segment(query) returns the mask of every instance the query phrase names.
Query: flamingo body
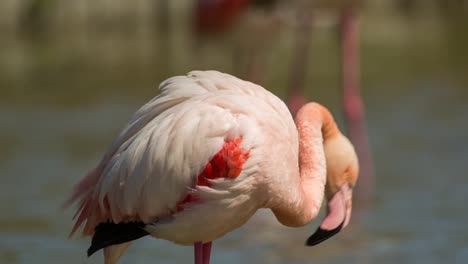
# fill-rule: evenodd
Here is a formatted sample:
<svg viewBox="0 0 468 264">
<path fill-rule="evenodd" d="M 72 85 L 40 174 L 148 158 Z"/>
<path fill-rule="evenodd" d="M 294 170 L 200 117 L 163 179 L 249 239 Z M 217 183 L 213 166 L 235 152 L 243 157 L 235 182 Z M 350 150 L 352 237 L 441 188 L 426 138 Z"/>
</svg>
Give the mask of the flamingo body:
<svg viewBox="0 0 468 264">
<path fill-rule="evenodd" d="M 252 189 L 255 183 L 259 160 L 272 151 L 265 149 L 266 136 L 261 133 L 261 126 L 268 125 L 276 133 L 270 136 L 278 140 L 283 136 L 292 142 L 291 148 L 275 150 L 291 156 L 291 161 L 297 164 L 297 136 L 292 118 L 283 102 L 258 85 L 216 72 L 192 72 L 188 76 L 174 77 L 161 84 L 161 94 L 137 111 L 128 124 L 113 143 L 98 166 L 75 189 L 73 200 L 81 198 L 81 208 L 75 230 L 83 223 L 85 235 L 91 235 L 98 223 L 110 220 L 115 223 L 127 221 L 159 222 L 150 228 L 155 236 L 182 244 L 192 244 L 198 241 L 212 241 L 242 224 L 265 202 L 248 198 L 255 195 Z M 214 179 L 206 179 L 210 184 L 195 185 L 199 174 L 223 148 L 235 143 L 250 154 L 244 162 L 243 169 L 235 179 L 227 179 L 214 174 Z M 204 203 L 185 203 L 186 196 L 200 198 Z M 237 165 L 225 160 L 230 170 L 237 170 Z M 232 208 L 227 213 L 226 207 Z"/>
<path fill-rule="evenodd" d="M 112 144 L 96 167 L 76 185 L 68 203 L 79 202 L 73 234 L 83 225 L 83 234 L 93 236 L 89 254 L 104 247 L 105 263 L 115 263 L 128 246 L 130 241 L 147 235 L 185 245 L 195 245 L 196 263 L 208 263 L 211 242 L 242 225 L 260 208 L 271 208 L 281 223 L 292 226 L 305 225 L 318 214 L 325 191 L 326 176 L 331 183 L 327 183 L 330 212 L 322 224 L 326 230 L 336 229 L 349 221 L 350 210 L 350 191 L 342 186 L 355 183 L 357 175 L 357 163 L 352 146 L 338 131 L 329 112 L 317 104 L 312 104 L 300 110 L 298 115 L 311 118 L 297 118 L 295 123 L 285 104 L 278 98 L 258 85 L 215 71 L 194 71 L 187 75 L 170 78 L 160 85 L 161 93 L 138 110 Z M 330 157 L 337 160 L 329 163 L 334 166 L 327 168 L 326 160 Z M 339 144 L 330 151 L 325 142 Z M 340 156 L 333 155 L 336 149 L 340 149 Z"/>
<path fill-rule="evenodd" d="M 199 33 L 210 32 L 221 32 L 230 27 L 248 6 L 250 0 L 224 0 L 220 1 L 206 0 L 197 0 L 195 4 L 194 21 L 194 27 L 195 31 Z"/>
</svg>

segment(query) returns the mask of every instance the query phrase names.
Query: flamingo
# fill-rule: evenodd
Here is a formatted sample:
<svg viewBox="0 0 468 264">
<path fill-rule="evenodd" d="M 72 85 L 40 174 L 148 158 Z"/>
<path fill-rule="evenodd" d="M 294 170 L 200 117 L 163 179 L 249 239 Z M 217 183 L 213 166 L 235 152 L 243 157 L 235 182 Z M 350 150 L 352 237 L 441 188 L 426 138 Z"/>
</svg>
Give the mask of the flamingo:
<svg viewBox="0 0 468 264">
<path fill-rule="evenodd" d="M 287 95 L 287 104 L 293 115 L 307 102 L 305 95 L 306 88 L 305 84 L 307 69 L 307 58 L 311 52 L 311 36 L 314 20 L 313 9 L 328 9 L 338 14 L 339 43 L 341 50 L 341 77 L 342 111 L 350 140 L 356 146 L 361 168 L 361 183 L 358 192 L 358 197 L 362 200 L 368 202 L 372 198 L 374 182 L 375 181 L 373 163 L 368 137 L 364 102 L 360 91 L 359 56 L 359 22 L 358 9 L 367 1 L 359 0 L 306 0 L 288 4 L 295 5 L 296 23 L 292 52 L 293 56 L 291 62 Z M 197 33 L 209 33 L 226 31 L 242 14 L 246 12 L 249 6 L 263 4 L 264 7 L 271 7 L 280 1 L 266 0 L 220 0 L 216 1 L 206 0 L 197 0 L 194 12 L 194 28 Z M 262 79 L 261 74 L 262 70 L 258 59 L 259 51 L 253 51 L 249 56 L 247 75 L 250 81 L 258 81 Z"/>
<path fill-rule="evenodd" d="M 332 9 L 339 13 L 339 33 L 341 53 L 341 78 L 342 110 L 350 140 L 356 147 L 356 151 L 359 157 L 361 172 L 361 183 L 358 192 L 359 199 L 368 202 L 372 196 L 374 181 L 374 173 L 373 162 L 367 132 L 367 127 L 365 113 L 365 105 L 360 91 L 359 32 L 359 18 L 356 11 L 366 1 L 358 0 L 345 1 L 341 0 L 315 0 L 312 8 Z M 307 56 L 310 52 L 310 39 L 309 37 L 313 21 L 313 18 L 307 9 L 303 8 L 298 11 L 298 22 L 293 60 L 291 68 L 290 81 L 288 95 L 288 104 L 292 113 L 295 113 L 300 107 L 306 103 L 304 82 L 306 73 L 306 62 L 303 58 Z"/>
<path fill-rule="evenodd" d="M 224 0 L 220 1 L 204 0 L 195 0 L 194 15 L 194 30 L 198 33 L 207 33 L 220 32 L 224 31 L 231 26 L 239 17 L 242 13 L 247 7 L 250 0 Z"/>
<path fill-rule="evenodd" d="M 71 236 L 82 226 L 82 235 L 93 237 L 87 256 L 103 248 L 105 264 L 116 263 L 133 240 L 149 235 L 155 238 L 168 240 L 183 245 L 194 245 L 195 264 L 209 264 L 212 241 L 241 226 L 260 208 L 270 208 L 280 223 L 294 227 L 306 225 L 318 215 L 323 199 L 327 198 L 327 213 L 316 232 L 307 240 L 306 245 L 315 245 L 332 236 L 348 225 L 351 214 L 352 189 L 358 177 L 358 161 L 352 144 L 339 130 L 330 112 L 324 106 L 313 102 L 305 104 L 293 119 L 286 105 L 277 97 L 260 86 L 217 71 L 193 71 L 184 76 L 171 77 L 160 84 L 160 94 L 139 109 L 109 147 L 96 167 L 77 183 L 66 205 L 79 203 Z"/>
</svg>

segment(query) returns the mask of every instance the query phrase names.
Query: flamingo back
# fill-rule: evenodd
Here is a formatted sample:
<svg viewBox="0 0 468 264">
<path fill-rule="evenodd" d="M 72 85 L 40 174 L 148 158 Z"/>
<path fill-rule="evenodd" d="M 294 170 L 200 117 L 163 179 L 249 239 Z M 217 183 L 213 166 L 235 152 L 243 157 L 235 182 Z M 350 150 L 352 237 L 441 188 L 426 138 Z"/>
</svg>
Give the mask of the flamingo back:
<svg viewBox="0 0 468 264">
<path fill-rule="evenodd" d="M 284 103 L 262 87 L 216 71 L 194 71 L 185 76 L 172 77 L 161 83 L 160 94 L 139 109 L 106 151 L 98 165 L 92 170 L 76 185 L 68 204 L 78 202 L 79 206 L 75 216 L 76 220 L 72 234 L 84 224 L 83 235 L 92 235 L 95 227 L 98 223 L 110 221 L 116 223 L 132 221 L 154 222 L 177 212 L 181 203 L 195 188 L 199 180 L 198 176 L 205 170 L 206 166 L 227 142 L 237 142 L 248 155 L 244 157 L 249 159 L 245 165 L 251 167 L 258 162 L 255 158 L 255 148 L 262 144 L 261 123 L 266 121 L 265 111 L 258 111 L 261 107 L 271 112 L 271 116 L 275 116 L 279 113 L 284 126 L 291 127 L 292 119 Z M 253 174 L 251 168 L 247 174 Z"/>
</svg>

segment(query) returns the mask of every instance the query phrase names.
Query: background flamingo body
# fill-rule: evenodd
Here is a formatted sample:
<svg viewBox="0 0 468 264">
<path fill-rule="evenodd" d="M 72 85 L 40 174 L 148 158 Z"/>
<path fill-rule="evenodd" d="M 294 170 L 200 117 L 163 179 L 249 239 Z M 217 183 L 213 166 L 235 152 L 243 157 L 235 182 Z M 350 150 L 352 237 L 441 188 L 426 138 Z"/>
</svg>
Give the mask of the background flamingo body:
<svg viewBox="0 0 468 264">
<path fill-rule="evenodd" d="M 194 30 L 199 33 L 204 32 L 221 32 L 232 25 L 235 21 L 248 5 L 250 0 L 225 0 L 221 1 L 203 0 L 199 0 L 195 2 L 194 15 Z"/>
</svg>

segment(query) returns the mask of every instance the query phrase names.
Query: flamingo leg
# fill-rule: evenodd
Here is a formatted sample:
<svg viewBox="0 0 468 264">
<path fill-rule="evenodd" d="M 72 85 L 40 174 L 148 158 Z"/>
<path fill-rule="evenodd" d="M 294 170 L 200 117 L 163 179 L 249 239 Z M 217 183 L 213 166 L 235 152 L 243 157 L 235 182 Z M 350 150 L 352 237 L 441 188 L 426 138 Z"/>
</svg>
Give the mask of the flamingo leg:
<svg viewBox="0 0 468 264">
<path fill-rule="evenodd" d="M 297 23 L 295 30 L 295 38 L 294 43 L 293 56 L 290 68 L 291 69 L 289 82 L 288 85 L 289 89 L 288 100 L 288 105 L 292 115 L 294 116 L 297 112 L 307 101 L 305 97 L 305 85 L 308 60 L 311 48 L 311 35 L 313 23 L 313 18 L 309 9 L 297 5 L 296 15 Z"/>
<path fill-rule="evenodd" d="M 360 188 L 358 192 L 358 197 L 364 201 L 368 201 L 372 193 L 373 177 L 373 169 L 372 162 L 366 130 L 365 113 L 364 104 L 360 95 L 359 72 L 359 47 L 358 49 L 359 36 L 357 20 L 352 7 L 347 7 L 342 11 L 341 18 L 341 35 L 342 57 L 342 75 L 343 97 L 343 103 L 344 113 L 348 129 L 350 139 L 355 146 L 359 159 L 361 171 Z"/>
<path fill-rule="evenodd" d="M 195 243 L 194 244 L 194 252 L 195 264 L 203 264 L 203 243 L 201 242 L 197 242 Z"/>
<path fill-rule="evenodd" d="M 210 258 L 211 252 L 212 242 L 208 242 L 203 244 L 202 252 L 203 254 L 203 264 L 209 264 L 210 262 Z"/>
</svg>

